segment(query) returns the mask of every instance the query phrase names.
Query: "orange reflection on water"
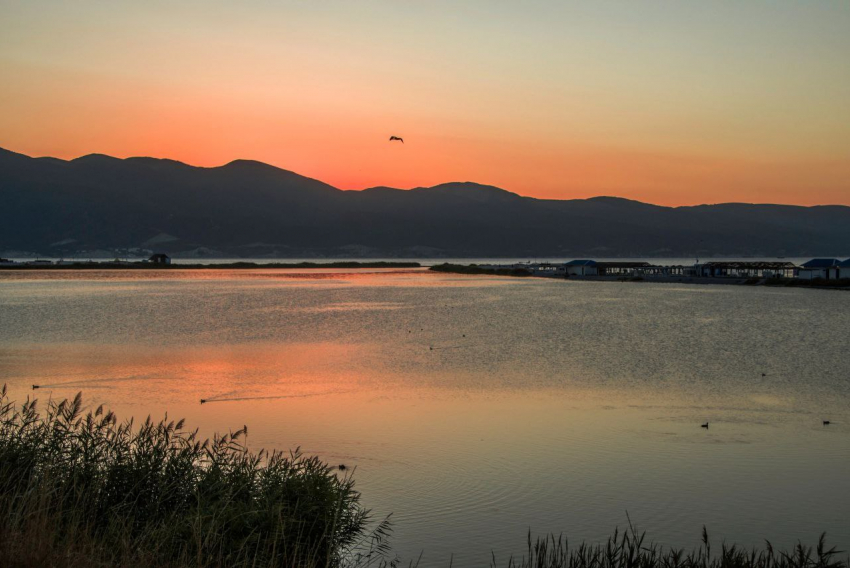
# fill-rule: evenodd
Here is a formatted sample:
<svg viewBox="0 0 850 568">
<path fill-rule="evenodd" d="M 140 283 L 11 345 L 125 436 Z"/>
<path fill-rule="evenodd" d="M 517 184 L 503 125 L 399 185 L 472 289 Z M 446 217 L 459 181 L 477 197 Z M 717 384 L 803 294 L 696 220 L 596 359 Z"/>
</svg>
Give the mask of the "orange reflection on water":
<svg viewBox="0 0 850 568">
<path fill-rule="evenodd" d="M 41 391 L 61 395 L 77 390 L 95 390 L 105 392 L 98 397 L 119 402 L 127 401 L 157 403 L 167 391 L 167 401 L 182 402 L 204 399 L 301 396 L 321 392 L 322 388 L 343 388 L 358 381 L 357 373 L 342 369 L 356 356 L 362 356 L 363 347 L 334 343 L 309 344 L 231 344 L 208 346 L 125 346 L 84 344 L 40 345 L 20 345 L 0 350 L 0 354 L 6 362 L 3 375 L 14 389 L 38 384 Z"/>
<path fill-rule="evenodd" d="M 592 540 L 605 538 L 627 511 L 679 545 L 709 521 L 722 528 L 731 526 L 723 502 L 758 510 L 772 500 L 773 490 L 764 477 L 779 473 L 794 482 L 793 503 L 811 503 L 804 513 L 814 527 L 815 512 L 840 510 L 847 499 L 832 503 L 834 491 L 820 488 L 847 488 L 840 466 L 848 451 L 841 426 L 829 432 L 798 422 L 784 425 L 779 437 L 776 424 L 751 421 L 743 410 L 695 408 L 668 395 L 654 395 L 655 407 L 637 394 L 600 386 L 584 388 L 566 384 L 556 388 L 455 388 L 450 384 L 477 385 L 479 371 L 437 368 L 434 352 L 424 351 L 431 363 L 405 373 L 385 365 L 380 343 L 266 343 L 170 346 L 72 344 L 18 345 L 0 348 L 0 381 L 9 382 L 12 398 L 21 401 L 27 396 L 67 398 L 82 390 L 88 408 L 104 403 L 122 419 L 152 417 L 186 418 L 188 428 L 199 428 L 202 437 L 248 425 L 247 445 L 252 449 L 301 449 L 332 464 L 356 468 L 357 487 L 378 516 L 394 512 L 396 549 L 407 558 L 425 549 L 436 567 L 459 550 L 483 557 L 496 536 L 503 553 L 512 552 L 530 526 L 535 532 L 562 531 Z M 742 540 L 761 535 L 769 522 L 752 521 L 725 529 Z M 796 471 L 788 466 L 788 451 L 809 460 L 816 454 L 826 467 Z M 673 525 L 664 503 L 681 502 Z M 841 540 L 844 525 L 835 521 L 828 526 Z M 712 425 L 708 431 L 698 426 L 708 415 Z"/>
</svg>

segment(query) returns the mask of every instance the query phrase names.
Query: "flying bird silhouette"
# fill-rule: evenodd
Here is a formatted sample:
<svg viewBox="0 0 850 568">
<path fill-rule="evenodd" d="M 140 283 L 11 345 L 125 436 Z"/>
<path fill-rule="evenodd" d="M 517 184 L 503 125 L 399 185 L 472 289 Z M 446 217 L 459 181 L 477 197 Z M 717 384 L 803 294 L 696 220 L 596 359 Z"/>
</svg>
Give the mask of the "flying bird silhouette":
<svg viewBox="0 0 850 568">
<path fill-rule="evenodd" d="M 389 139 L 390 142 L 395 141 L 399 141 L 403 143 L 401 144 L 404 144 L 404 140 L 400 137 L 395 136 L 391 136 Z"/>
</svg>

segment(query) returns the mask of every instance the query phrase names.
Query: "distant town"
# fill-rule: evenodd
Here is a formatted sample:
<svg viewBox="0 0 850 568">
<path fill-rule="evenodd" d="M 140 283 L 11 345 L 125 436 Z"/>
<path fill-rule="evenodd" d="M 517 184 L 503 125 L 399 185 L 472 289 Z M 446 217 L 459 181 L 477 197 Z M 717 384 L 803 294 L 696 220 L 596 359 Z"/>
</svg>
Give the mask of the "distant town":
<svg viewBox="0 0 850 568">
<path fill-rule="evenodd" d="M 687 265 L 667 265 L 655 264 L 645 261 L 599 261 L 591 259 L 578 259 L 563 263 L 530 263 L 459 265 L 443 264 L 431 268 L 438 271 L 464 273 L 492 273 L 505 275 L 562 278 L 626 280 L 646 280 L 675 282 L 696 281 L 720 281 L 751 284 L 770 281 L 785 282 L 806 282 L 814 284 L 828 283 L 833 286 L 850 286 L 850 259 L 843 260 L 834 258 L 816 258 L 799 265 L 785 261 L 719 261 L 697 262 Z"/>
</svg>

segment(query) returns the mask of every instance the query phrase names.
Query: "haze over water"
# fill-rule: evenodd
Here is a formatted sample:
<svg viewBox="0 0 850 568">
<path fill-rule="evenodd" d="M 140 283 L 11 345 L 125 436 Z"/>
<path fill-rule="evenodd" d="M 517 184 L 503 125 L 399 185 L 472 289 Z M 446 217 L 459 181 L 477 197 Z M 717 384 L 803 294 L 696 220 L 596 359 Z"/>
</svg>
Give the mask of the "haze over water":
<svg viewBox="0 0 850 568">
<path fill-rule="evenodd" d="M 443 275 L 420 270 L 315 271 L 257 270 L 0 272 L 0 379 L 18 402 L 33 394 L 31 384 L 43 385 L 39 399 L 70 397 L 81 390 L 89 407 L 104 403 L 123 417 L 179 416 L 206 435 L 248 424 L 251 448 L 295 448 L 353 468 L 364 501 L 379 516 L 394 513 L 393 549 L 406 560 L 424 553 L 421 565 L 478 564 L 524 551 L 526 533 L 562 532 L 572 540 L 602 541 L 629 517 L 653 539 L 673 546 L 695 547 L 704 523 L 715 543 L 794 545 L 797 539 L 813 543 L 822 531 L 841 549 L 850 548 L 850 378 L 846 364 L 848 293 L 833 291 L 731 286 L 585 282 Z"/>
</svg>

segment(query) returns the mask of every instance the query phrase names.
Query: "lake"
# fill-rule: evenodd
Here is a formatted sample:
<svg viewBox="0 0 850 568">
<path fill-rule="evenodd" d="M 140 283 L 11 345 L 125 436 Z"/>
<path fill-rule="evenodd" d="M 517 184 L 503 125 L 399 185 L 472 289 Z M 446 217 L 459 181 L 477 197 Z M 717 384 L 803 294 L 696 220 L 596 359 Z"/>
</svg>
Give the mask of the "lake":
<svg viewBox="0 0 850 568">
<path fill-rule="evenodd" d="M 596 282 L 437 274 L 422 270 L 174 270 L 164 271 L 0 271 L 0 383 L 8 383 L 12 399 L 71 397 L 80 390 L 89 408 L 104 403 L 122 418 L 182 417 L 205 434 L 248 426 L 250 448 L 302 449 L 331 463 L 354 467 L 358 490 L 378 518 L 393 512 L 393 548 L 405 561 L 422 555 L 421 566 L 486 564 L 492 551 L 501 562 L 525 549 L 526 534 L 564 533 L 572 541 L 600 541 L 632 520 L 653 541 L 690 548 L 697 545 L 704 524 L 713 540 L 744 545 L 814 543 L 821 532 L 843 551 L 850 547 L 850 366 L 847 361 L 850 294 L 840 291 L 731 286 Z"/>
</svg>

